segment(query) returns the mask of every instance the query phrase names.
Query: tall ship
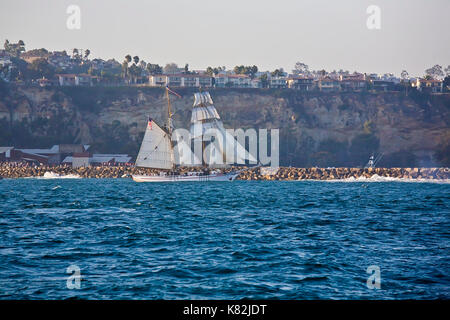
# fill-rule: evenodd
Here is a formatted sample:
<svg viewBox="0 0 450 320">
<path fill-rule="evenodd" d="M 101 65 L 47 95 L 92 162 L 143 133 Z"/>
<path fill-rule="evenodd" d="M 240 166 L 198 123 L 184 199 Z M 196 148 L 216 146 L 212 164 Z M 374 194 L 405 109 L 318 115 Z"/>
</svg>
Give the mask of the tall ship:
<svg viewBox="0 0 450 320">
<path fill-rule="evenodd" d="M 179 95 L 166 86 L 167 112 L 167 124 L 163 126 L 158 125 L 155 120 L 149 118 L 143 140 L 136 161 L 136 167 L 160 169 L 159 174 L 149 175 L 132 175 L 132 179 L 137 182 L 220 181 L 233 181 L 242 170 L 224 173 L 219 169 L 235 163 L 243 164 L 247 160 L 255 163 L 256 159 L 238 142 L 234 136 L 225 129 L 208 91 L 195 92 L 188 137 L 179 135 L 173 127 L 170 97 L 169 93 Z M 195 171 L 180 174 L 178 170 L 179 166 L 188 167 L 196 167 Z M 212 142 L 210 132 L 216 132 L 223 137 Z M 194 146 L 194 150 L 201 150 L 201 152 L 192 152 L 191 146 Z"/>
</svg>

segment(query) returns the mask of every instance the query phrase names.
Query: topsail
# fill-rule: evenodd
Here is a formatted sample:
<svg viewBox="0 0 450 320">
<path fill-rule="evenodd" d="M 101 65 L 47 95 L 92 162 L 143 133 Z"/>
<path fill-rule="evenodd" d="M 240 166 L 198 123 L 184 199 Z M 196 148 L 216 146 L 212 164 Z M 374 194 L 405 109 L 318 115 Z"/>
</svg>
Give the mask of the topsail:
<svg viewBox="0 0 450 320">
<path fill-rule="evenodd" d="M 226 131 L 218 113 L 213 104 L 213 100 L 208 92 L 194 93 L 194 101 L 191 119 L 191 128 L 190 133 L 192 139 L 201 140 L 209 142 L 211 133 L 219 138 L 215 140 L 214 145 L 209 147 L 209 153 L 207 156 L 210 165 L 213 164 L 222 164 L 245 163 L 245 159 L 256 163 L 255 157 L 247 152 L 243 146 L 237 141 L 233 135 Z"/>
</svg>

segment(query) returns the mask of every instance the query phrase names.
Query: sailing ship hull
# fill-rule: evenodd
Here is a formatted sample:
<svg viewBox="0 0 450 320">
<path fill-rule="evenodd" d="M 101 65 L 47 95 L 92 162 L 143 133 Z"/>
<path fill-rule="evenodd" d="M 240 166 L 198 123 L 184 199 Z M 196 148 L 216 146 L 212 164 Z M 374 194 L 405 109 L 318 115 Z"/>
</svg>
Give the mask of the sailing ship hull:
<svg viewBox="0 0 450 320">
<path fill-rule="evenodd" d="M 221 174 L 216 174 L 192 176 L 174 175 L 164 176 L 132 175 L 132 179 L 136 182 L 197 182 L 220 181 L 233 181 L 238 175 L 237 173 L 231 174 L 223 174 L 219 173 Z"/>
</svg>

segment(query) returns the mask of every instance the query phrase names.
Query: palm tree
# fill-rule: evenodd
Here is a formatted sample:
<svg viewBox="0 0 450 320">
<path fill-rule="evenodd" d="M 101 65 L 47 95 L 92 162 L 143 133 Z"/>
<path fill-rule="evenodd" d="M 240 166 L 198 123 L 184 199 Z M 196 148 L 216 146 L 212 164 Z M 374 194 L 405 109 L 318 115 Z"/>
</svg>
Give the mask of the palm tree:
<svg viewBox="0 0 450 320">
<path fill-rule="evenodd" d="M 126 55 L 124 60 L 122 64 L 123 75 L 125 80 L 128 78 L 128 69 L 129 71 L 128 65 L 131 61 L 132 59 L 130 54 Z"/>
</svg>

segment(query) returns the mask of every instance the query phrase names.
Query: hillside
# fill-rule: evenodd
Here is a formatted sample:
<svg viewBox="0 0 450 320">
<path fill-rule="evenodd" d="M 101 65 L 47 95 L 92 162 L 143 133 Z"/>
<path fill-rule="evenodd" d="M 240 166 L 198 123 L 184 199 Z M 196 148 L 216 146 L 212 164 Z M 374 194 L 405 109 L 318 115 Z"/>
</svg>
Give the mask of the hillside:
<svg viewBox="0 0 450 320">
<path fill-rule="evenodd" d="M 216 106 L 227 128 L 280 128 L 280 164 L 305 167 L 312 166 L 362 166 L 370 154 L 377 151 L 385 153 L 380 165 L 405 167 L 450 165 L 450 128 L 450 95 L 429 95 L 413 92 L 407 96 L 403 93 L 328 93 L 312 92 L 304 93 L 287 89 L 210 89 Z M 0 146 L 13 145 L 17 147 L 45 147 L 59 143 L 76 143 L 91 144 L 93 151 L 136 154 L 149 115 L 157 121 L 163 122 L 166 114 L 166 104 L 163 88 L 133 87 L 68 87 L 60 88 L 12 87 L 2 84 L 0 88 Z M 180 89 L 181 99 L 173 97 L 174 126 L 188 128 L 194 90 Z"/>
</svg>

